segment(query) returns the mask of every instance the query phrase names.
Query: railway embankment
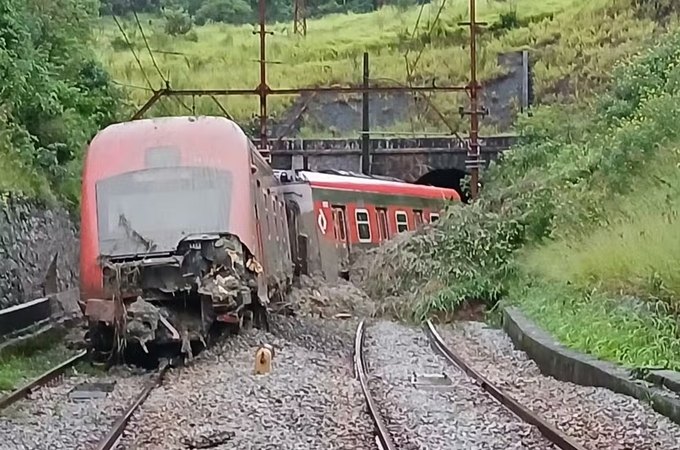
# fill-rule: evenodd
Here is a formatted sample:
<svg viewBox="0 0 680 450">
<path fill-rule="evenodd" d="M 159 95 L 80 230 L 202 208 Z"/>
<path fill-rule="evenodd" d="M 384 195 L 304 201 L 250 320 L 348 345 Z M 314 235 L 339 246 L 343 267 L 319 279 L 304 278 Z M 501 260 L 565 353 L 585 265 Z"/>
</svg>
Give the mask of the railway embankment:
<svg viewBox="0 0 680 450">
<path fill-rule="evenodd" d="M 617 393 L 624 394 L 650 403 L 654 410 L 680 424 L 680 386 L 676 380 L 680 380 L 680 372 L 655 370 L 650 370 L 642 380 L 632 376 L 631 371 L 620 366 L 570 349 L 558 343 L 555 339 L 525 316 L 520 310 L 512 307 L 503 309 L 503 328 L 511 339 L 517 349 L 524 351 L 535 362 L 541 373 L 559 380 L 573 383 L 584 386 L 603 387 Z"/>
<path fill-rule="evenodd" d="M 565 347 L 620 366 L 632 373 L 644 373 L 651 368 L 673 372 L 680 369 L 680 326 L 676 318 L 680 308 L 680 286 L 676 272 L 680 260 L 677 233 L 680 185 L 677 167 L 680 144 L 680 129 L 675 118 L 680 112 L 677 86 L 680 37 L 676 32 L 661 43 L 620 64 L 597 97 L 586 102 L 538 107 L 519 122 L 520 143 L 484 174 L 484 191 L 474 204 L 467 206 L 452 205 L 435 227 L 427 227 L 389 242 L 382 248 L 369 252 L 356 265 L 354 279 L 373 299 L 380 299 L 377 309 L 408 321 L 434 316 L 448 318 L 472 304 L 485 304 L 488 308 L 511 305 L 524 313 Z"/>
</svg>

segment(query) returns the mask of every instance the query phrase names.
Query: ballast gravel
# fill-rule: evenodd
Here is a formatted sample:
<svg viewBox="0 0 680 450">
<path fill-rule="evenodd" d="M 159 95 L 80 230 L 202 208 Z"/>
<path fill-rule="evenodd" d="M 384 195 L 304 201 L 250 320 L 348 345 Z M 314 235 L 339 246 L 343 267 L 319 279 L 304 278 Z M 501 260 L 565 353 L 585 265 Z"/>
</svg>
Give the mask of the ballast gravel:
<svg viewBox="0 0 680 450">
<path fill-rule="evenodd" d="M 365 356 L 368 364 L 369 384 L 373 396 L 398 448 L 403 450 L 412 449 L 448 449 L 465 450 L 488 449 L 551 449 L 556 448 L 540 434 L 538 430 L 522 421 L 489 396 L 466 375 L 451 366 L 431 349 L 427 338 L 421 330 L 390 322 L 381 321 L 367 327 L 365 339 Z M 443 373 L 449 376 L 451 383 L 446 389 L 414 386 L 412 377 Z"/>
<path fill-rule="evenodd" d="M 649 450 L 653 449 L 680 450 L 680 427 L 665 417 L 653 411 L 650 406 L 628 396 L 618 394 L 603 388 L 586 387 L 560 381 L 541 374 L 536 364 L 521 351 L 515 350 L 511 340 L 502 330 L 493 329 L 480 322 L 465 322 L 451 326 L 437 326 L 438 331 L 448 346 L 499 387 L 590 450 Z"/>
<path fill-rule="evenodd" d="M 359 383 L 353 378 L 352 351 L 355 322 L 306 318 L 300 319 L 276 315 L 270 318 L 270 333 L 255 329 L 247 330 L 223 340 L 219 345 L 202 353 L 190 365 L 169 371 L 162 387 L 155 389 L 131 420 L 124 433 L 120 448 L 131 449 L 178 449 L 199 448 L 232 449 L 362 449 L 376 448 L 372 442 L 373 425 L 367 413 Z M 271 374 L 255 375 L 255 354 L 258 346 L 265 343 L 273 346 L 275 350 Z"/>
<path fill-rule="evenodd" d="M 136 375 L 123 369 L 104 375 L 80 375 L 68 376 L 52 385 L 43 387 L 33 393 L 27 398 L 21 400 L 0 412 L 0 449 L 14 450 L 21 449 L 41 450 L 64 449 L 84 449 L 93 448 L 108 431 L 134 398 L 141 390 L 150 375 Z M 79 400 L 73 399 L 69 394 L 82 383 L 113 383 L 113 390 L 104 397 Z"/>
</svg>

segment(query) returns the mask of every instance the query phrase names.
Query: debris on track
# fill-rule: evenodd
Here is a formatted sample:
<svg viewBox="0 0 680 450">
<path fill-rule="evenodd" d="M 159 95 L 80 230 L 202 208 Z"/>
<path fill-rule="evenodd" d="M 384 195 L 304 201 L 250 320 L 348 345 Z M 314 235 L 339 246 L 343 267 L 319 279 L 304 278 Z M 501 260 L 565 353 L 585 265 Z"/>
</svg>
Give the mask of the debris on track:
<svg viewBox="0 0 680 450">
<path fill-rule="evenodd" d="M 363 291 L 352 283 L 343 279 L 339 279 L 334 282 L 329 282 L 320 277 L 313 277 L 302 275 L 297 286 L 293 287 L 283 303 L 272 305 L 272 309 L 279 312 L 312 317 L 345 319 L 351 317 L 357 318 L 362 317 L 372 317 L 376 310 L 376 305 Z"/>
</svg>

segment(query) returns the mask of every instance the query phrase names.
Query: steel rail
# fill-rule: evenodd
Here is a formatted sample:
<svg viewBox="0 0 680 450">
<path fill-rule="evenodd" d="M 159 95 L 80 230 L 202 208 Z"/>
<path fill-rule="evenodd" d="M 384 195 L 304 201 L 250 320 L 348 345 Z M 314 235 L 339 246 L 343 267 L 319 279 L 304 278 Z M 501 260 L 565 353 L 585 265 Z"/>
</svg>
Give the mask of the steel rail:
<svg viewBox="0 0 680 450">
<path fill-rule="evenodd" d="M 159 371 L 154 380 L 146 385 L 134 400 L 116 421 L 111 429 L 100 441 L 95 448 L 98 450 L 109 450 L 114 448 L 132 416 L 143 403 L 151 392 L 157 387 L 161 385 L 166 373 L 172 367 L 168 364 Z"/>
<path fill-rule="evenodd" d="M 452 364 L 459 368 L 478 383 L 487 392 L 504 406 L 515 414 L 524 421 L 537 427 L 542 434 L 546 438 L 562 450 L 586 450 L 584 447 L 577 443 L 571 438 L 547 422 L 538 415 L 522 405 L 502 390 L 494 385 L 480 373 L 473 368 L 460 356 L 454 352 L 446 345 L 430 320 L 426 321 L 425 332 L 433 346 Z"/>
<path fill-rule="evenodd" d="M 37 388 L 42 387 L 50 381 L 60 376 L 67 369 L 85 358 L 89 352 L 86 351 L 82 351 L 64 362 L 50 369 L 36 378 L 17 389 L 1 399 L 0 400 L 0 409 L 6 408 L 20 399 L 24 398 Z"/>
<path fill-rule="evenodd" d="M 366 372 L 366 368 L 365 361 L 363 357 L 364 325 L 363 319 L 357 327 L 355 338 L 354 355 L 354 362 L 355 376 L 359 379 L 364 397 L 365 397 L 369 412 L 375 424 L 377 432 L 377 439 L 382 450 L 396 450 L 396 447 L 385 424 L 382 420 L 368 388 L 368 378 Z"/>
</svg>

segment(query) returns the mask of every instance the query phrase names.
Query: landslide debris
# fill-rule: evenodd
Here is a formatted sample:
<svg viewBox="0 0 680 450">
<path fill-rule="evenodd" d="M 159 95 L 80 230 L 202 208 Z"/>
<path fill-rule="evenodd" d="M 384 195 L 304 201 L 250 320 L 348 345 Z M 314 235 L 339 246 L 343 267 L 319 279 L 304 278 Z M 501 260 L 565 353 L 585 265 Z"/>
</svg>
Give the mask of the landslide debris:
<svg viewBox="0 0 680 450">
<path fill-rule="evenodd" d="M 377 305 L 363 291 L 352 283 L 340 278 L 333 282 L 326 281 L 320 276 L 313 276 L 301 275 L 298 285 L 294 286 L 283 302 L 271 306 L 275 312 L 306 316 L 329 318 L 374 317 Z"/>
</svg>

